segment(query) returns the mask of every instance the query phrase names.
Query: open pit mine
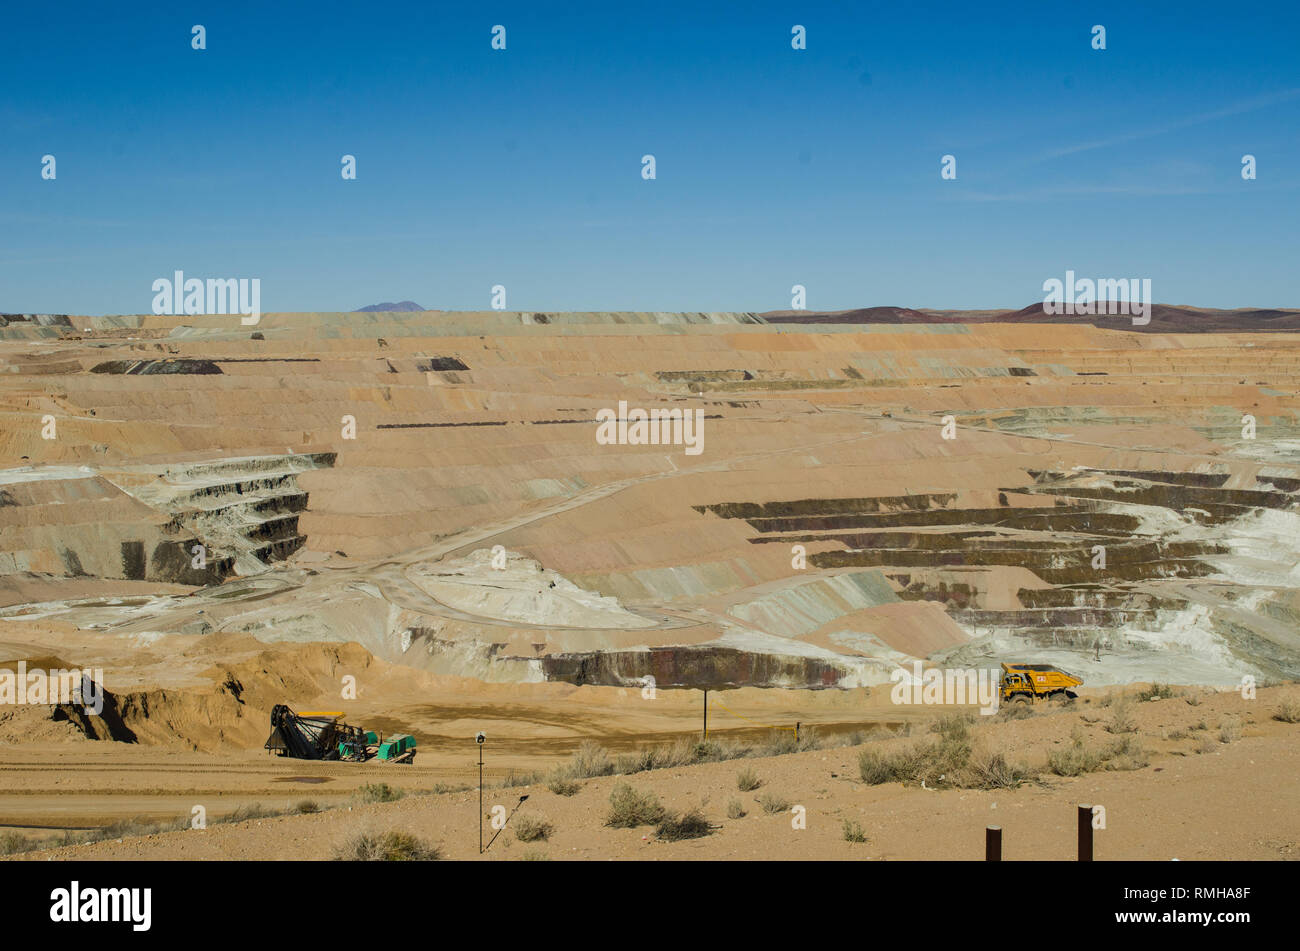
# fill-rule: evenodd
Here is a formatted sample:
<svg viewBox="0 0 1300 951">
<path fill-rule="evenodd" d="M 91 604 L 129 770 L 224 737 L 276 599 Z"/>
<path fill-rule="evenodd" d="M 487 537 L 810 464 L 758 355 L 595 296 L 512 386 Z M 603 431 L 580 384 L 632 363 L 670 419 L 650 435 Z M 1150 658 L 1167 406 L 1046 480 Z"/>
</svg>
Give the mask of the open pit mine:
<svg viewBox="0 0 1300 951">
<path fill-rule="evenodd" d="M 371 710 L 393 712 L 385 683 L 429 716 L 392 723 L 428 739 L 456 720 L 434 684 L 533 698 L 541 688 L 769 689 L 826 694 L 890 684 L 890 673 L 914 664 L 979 667 L 1026 661 L 1060 665 L 1091 687 L 1155 681 L 1219 687 L 1300 677 L 1300 341 L 1292 312 L 1179 316 L 1159 307 L 1149 327 L 1042 319 L 1039 313 L 946 315 L 882 308 L 844 314 L 395 312 L 266 314 L 254 328 L 235 317 L 7 315 L 0 337 L 0 662 L 102 668 L 107 706 L 96 715 L 64 705 L 3 716 L 6 741 L 57 731 L 203 750 L 260 748 L 273 706 L 338 695 L 338 680 L 354 675 Z M 700 428 L 699 452 L 673 439 L 596 438 L 627 407 Z"/>
</svg>

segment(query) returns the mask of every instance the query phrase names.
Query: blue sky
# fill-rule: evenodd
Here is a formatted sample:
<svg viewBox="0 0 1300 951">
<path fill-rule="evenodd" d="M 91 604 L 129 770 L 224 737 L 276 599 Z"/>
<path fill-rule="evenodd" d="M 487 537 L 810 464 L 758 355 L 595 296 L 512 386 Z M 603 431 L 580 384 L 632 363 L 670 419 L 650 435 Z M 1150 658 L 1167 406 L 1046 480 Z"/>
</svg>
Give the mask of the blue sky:
<svg viewBox="0 0 1300 951">
<path fill-rule="evenodd" d="M 7 4 L 0 41 L 0 312 L 148 313 L 154 278 L 172 276 L 261 278 L 263 311 L 348 310 L 382 300 L 413 299 L 430 308 L 487 309 L 492 285 L 505 285 L 509 310 L 767 310 L 789 308 L 791 284 L 804 284 L 813 310 L 875 305 L 956 308 L 1019 307 L 1043 298 L 1042 283 L 1071 269 L 1085 277 L 1150 277 L 1156 301 L 1214 306 L 1300 306 L 1296 282 L 1300 155 L 1300 13 L 1295 3 L 739 4 L 472 3 L 262 3 Z M 357 181 L 341 180 L 340 157 L 357 156 Z M 1258 180 L 1241 180 L 1241 156 L 1256 155 Z M 957 180 L 940 179 L 941 155 L 957 157 Z M 207 27 L 207 50 L 191 50 L 191 25 Z M 507 50 L 490 49 L 492 25 L 506 26 Z M 792 25 L 807 27 L 807 50 L 791 50 Z M 57 180 L 41 180 L 42 155 L 57 157 Z M 1091 49 L 1092 25 L 1107 27 L 1107 50 Z M 640 159 L 655 154 L 658 178 L 642 180 Z"/>
</svg>

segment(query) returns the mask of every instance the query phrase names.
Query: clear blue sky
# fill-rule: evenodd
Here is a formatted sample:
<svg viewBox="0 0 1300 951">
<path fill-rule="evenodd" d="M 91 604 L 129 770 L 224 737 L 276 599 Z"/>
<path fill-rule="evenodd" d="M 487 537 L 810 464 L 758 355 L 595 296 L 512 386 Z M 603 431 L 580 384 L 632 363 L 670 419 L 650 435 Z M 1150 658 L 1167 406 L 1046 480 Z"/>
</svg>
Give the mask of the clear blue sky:
<svg viewBox="0 0 1300 951">
<path fill-rule="evenodd" d="M 1300 13 L 1294 3 L 728 3 L 721 13 L 702 3 L 259 3 L 6 3 L 0 33 L 0 311 L 148 313 L 155 277 L 260 277 L 263 310 L 348 310 L 382 300 L 413 299 L 430 308 L 487 309 L 492 284 L 507 286 L 509 310 L 769 310 L 789 307 L 791 284 L 806 284 L 810 309 L 838 309 L 879 304 L 944 308 L 1020 307 L 1040 299 L 1048 277 L 1151 277 L 1156 301 L 1214 306 L 1299 306 Z M 956 155 L 958 180 L 940 180 L 940 157 Z M 357 156 L 358 180 L 340 179 L 342 154 Z M 1258 180 L 1241 180 L 1242 154 L 1257 156 Z M 191 50 L 191 25 L 207 27 L 207 51 Z M 41 180 L 41 156 L 56 155 L 57 180 Z M 656 155 L 657 180 L 641 179 L 642 154 Z M 490 29 L 505 24 L 508 49 L 492 51 Z M 791 50 L 792 25 L 807 27 L 807 50 Z M 1091 49 L 1092 25 L 1107 27 L 1107 50 Z"/>
</svg>

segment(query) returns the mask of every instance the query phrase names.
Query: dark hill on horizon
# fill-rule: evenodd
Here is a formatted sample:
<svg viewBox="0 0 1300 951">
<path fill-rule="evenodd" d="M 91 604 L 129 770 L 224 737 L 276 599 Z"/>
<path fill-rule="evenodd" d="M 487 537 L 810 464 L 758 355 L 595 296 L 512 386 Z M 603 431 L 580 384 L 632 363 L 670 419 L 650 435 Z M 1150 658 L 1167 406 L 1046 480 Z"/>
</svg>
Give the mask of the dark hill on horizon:
<svg viewBox="0 0 1300 951">
<path fill-rule="evenodd" d="M 365 312 L 369 313 L 384 312 L 420 312 L 427 309 L 412 301 L 407 300 L 395 303 L 390 302 L 368 305 L 357 309 L 352 312 Z"/>
<path fill-rule="evenodd" d="M 967 324 L 990 323 L 1091 324 L 1099 328 L 1159 333 L 1295 332 L 1300 330 L 1300 310 L 1288 309 L 1245 308 L 1228 310 L 1157 304 L 1152 307 L 1150 321 L 1142 326 L 1133 324 L 1131 316 L 1123 314 L 1078 316 L 1045 314 L 1042 301 L 1017 310 L 941 310 L 880 306 L 833 312 L 801 311 L 776 311 L 759 314 L 769 324 Z"/>
</svg>

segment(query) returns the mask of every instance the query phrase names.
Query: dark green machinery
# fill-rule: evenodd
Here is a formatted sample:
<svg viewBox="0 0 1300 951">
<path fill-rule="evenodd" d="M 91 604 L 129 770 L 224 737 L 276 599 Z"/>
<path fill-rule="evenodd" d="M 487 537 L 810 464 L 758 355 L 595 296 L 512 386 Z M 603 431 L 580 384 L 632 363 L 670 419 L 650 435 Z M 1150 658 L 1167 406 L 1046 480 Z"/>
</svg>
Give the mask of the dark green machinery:
<svg viewBox="0 0 1300 951">
<path fill-rule="evenodd" d="M 343 723 L 343 712 L 310 712 L 296 713 L 286 705 L 280 704 L 273 708 L 271 716 L 271 733 L 264 748 L 279 755 L 299 759 L 360 762 L 375 758 L 383 762 L 408 763 L 414 759 L 416 742 L 410 734 L 399 734 L 382 741 L 378 733 Z"/>
<path fill-rule="evenodd" d="M 356 749 L 361 749 L 364 758 L 364 731 L 341 722 L 342 712 L 312 712 L 296 713 L 286 705 L 280 704 L 274 707 L 271 714 L 271 733 L 264 748 L 279 755 L 298 759 L 333 760 L 354 758 Z"/>
<path fill-rule="evenodd" d="M 411 762 L 415 754 L 416 741 L 414 737 L 408 734 L 397 734 L 379 744 L 376 755 L 379 760 L 387 762 Z"/>
</svg>

